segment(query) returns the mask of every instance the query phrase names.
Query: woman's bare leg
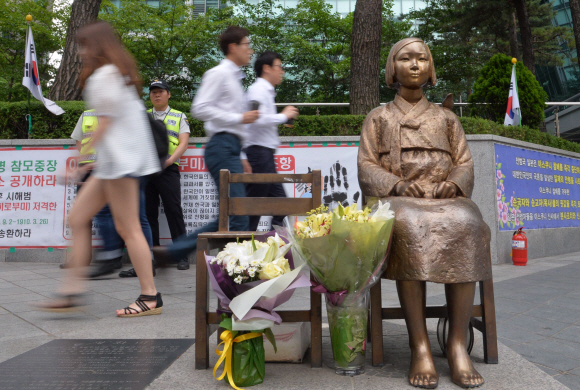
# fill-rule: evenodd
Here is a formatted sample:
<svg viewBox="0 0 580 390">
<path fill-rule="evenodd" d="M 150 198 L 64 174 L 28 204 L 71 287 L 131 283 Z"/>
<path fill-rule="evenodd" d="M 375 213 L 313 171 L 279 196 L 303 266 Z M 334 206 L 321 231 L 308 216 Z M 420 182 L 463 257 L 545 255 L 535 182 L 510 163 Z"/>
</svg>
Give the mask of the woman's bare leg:
<svg viewBox="0 0 580 390">
<path fill-rule="evenodd" d="M 83 289 L 82 279 L 83 273 L 83 267 L 89 265 L 92 253 L 92 225 L 91 220 L 98 211 L 104 207 L 105 203 L 105 195 L 103 189 L 103 181 L 90 176 L 78 194 L 70 214 L 68 222 L 71 227 L 74 241 L 73 246 L 73 250 L 71 262 L 72 266 L 68 271 L 66 280 L 61 289 L 61 293 L 66 294 L 80 293 Z"/>
<path fill-rule="evenodd" d="M 139 183 L 138 179 L 130 178 L 120 178 L 122 179 L 108 180 L 105 181 L 105 195 L 112 214 L 116 229 L 125 242 L 132 262 L 139 279 L 142 295 L 156 295 L 157 291 L 154 284 L 150 250 L 141 228 L 139 216 Z M 152 301 L 145 302 L 149 308 L 155 308 L 156 302 Z M 139 311 L 142 310 L 135 304 L 129 305 Z M 117 314 L 124 315 L 123 309 L 117 311 Z"/>
</svg>

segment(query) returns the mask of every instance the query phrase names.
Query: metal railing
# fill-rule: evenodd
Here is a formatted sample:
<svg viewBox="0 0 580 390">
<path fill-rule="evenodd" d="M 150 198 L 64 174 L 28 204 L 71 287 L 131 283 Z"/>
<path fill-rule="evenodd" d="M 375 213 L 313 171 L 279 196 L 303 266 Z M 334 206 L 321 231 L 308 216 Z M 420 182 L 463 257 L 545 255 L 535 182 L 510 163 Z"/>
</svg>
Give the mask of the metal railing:
<svg viewBox="0 0 580 390">
<path fill-rule="evenodd" d="M 287 106 L 289 105 L 297 107 L 349 107 L 351 103 L 327 103 L 321 102 L 319 103 L 275 103 L 276 106 Z M 559 107 L 564 106 L 580 106 L 580 102 L 545 102 L 545 105 L 549 107 L 556 106 L 554 113 L 554 121 L 556 129 L 556 136 L 560 138 L 559 119 Z M 472 103 L 458 102 L 453 105 L 460 107 L 460 116 L 462 116 L 462 107 L 473 105 L 489 105 L 494 103 Z M 380 103 L 381 107 L 387 103 Z M 319 113 L 318 108 L 317 110 L 317 116 Z M 443 103 L 434 103 L 440 105 Z"/>
</svg>

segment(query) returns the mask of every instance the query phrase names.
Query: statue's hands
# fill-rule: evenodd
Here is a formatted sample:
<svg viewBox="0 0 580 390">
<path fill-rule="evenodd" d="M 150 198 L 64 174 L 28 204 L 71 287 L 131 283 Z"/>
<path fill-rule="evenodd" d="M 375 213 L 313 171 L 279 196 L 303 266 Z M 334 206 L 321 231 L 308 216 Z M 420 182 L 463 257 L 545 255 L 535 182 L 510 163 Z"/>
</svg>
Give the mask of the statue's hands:
<svg viewBox="0 0 580 390">
<path fill-rule="evenodd" d="M 401 181 L 396 184 L 395 188 L 395 192 L 396 196 L 406 196 L 418 198 L 422 198 L 424 196 L 425 192 L 419 184 L 415 182 L 409 182 Z"/>
<path fill-rule="evenodd" d="M 444 182 L 442 182 L 435 188 L 434 193 L 434 198 L 444 199 L 447 198 L 456 198 L 459 191 L 457 185 L 451 182 L 447 181 Z"/>
</svg>

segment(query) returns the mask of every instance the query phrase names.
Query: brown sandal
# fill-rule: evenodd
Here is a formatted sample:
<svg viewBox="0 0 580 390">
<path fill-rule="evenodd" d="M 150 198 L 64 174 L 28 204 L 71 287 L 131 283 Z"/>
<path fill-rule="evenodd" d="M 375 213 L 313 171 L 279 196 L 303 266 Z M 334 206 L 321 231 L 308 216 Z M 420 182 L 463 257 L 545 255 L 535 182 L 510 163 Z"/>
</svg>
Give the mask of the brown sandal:
<svg viewBox="0 0 580 390">
<path fill-rule="evenodd" d="M 141 311 L 136 309 L 129 306 L 123 309 L 125 313 L 122 315 L 118 315 L 118 317 L 134 317 L 152 315 L 157 315 L 162 313 L 163 302 L 159 291 L 155 296 L 151 295 L 140 295 L 135 302 Z M 144 302 L 151 302 L 156 301 L 156 307 L 152 309 Z"/>
</svg>

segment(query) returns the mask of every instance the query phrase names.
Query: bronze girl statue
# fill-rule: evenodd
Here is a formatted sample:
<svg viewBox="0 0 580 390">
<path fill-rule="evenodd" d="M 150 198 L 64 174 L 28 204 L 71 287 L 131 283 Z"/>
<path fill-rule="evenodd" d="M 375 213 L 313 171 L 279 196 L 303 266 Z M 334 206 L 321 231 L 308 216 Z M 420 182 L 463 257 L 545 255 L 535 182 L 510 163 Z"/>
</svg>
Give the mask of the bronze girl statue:
<svg viewBox="0 0 580 390">
<path fill-rule="evenodd" d="M 436 75 L 430 50 L 422 40 L 417 38 L 407 38 L 395 43 L 388 57 L 386 68 L 386 79 L 388 86 L 399 89 L 394 101 L 369 113 L 363 124 L 358 157 L 358 175 L 360 186 L 365 196 L 387 198 L 396 214 L 392 247 L 386 274 L 389 279 L 396 280 L 398 293 L 405 316 L 412 354 L 409 381 L 414 387 L 435 388 L 439 383 L 431 352 L 425 319 L 426 296 L 426 281 L 444 283 L 450 323 L 447 347 L 447 356 L 453 382 L 462 387 L 478 387 L 485 381 L 474 368 L 467 352 L 466 341 L 475 293 L 475 282 L 491 278 L 490 243 L 490 230 L 483 220 L 479 209 L 470 199 L 474 183 L 473 163 L 464 132 L 457 116 L 450 110 L 428 102 L 423 93 L 423 87 L 436 84 Z"/>
</svg>

